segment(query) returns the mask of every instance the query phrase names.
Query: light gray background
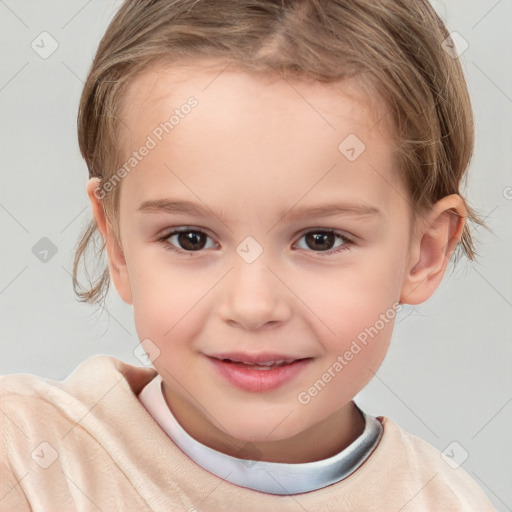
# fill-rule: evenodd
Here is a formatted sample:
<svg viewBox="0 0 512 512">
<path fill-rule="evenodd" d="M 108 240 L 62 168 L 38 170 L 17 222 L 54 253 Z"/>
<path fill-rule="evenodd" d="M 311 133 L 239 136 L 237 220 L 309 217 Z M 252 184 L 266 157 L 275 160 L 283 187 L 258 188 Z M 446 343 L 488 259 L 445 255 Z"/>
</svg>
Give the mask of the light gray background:
<svg viewBox="0 0 512 512">
<path fill-rule="evenodd" d="M 62 380 L 85 358 L 99 353 L 112 355 L 130 363 L 141 365 L 132 352 L 138 344 L 131 308 L 120 301 L 114 290 L 108 301 L 108 308 L 99 319 L 93 307 L 76 302 L 71 285 L 72 255 L 78 234 L 90 215 L 85 189 L 88 171 L 79 153 L 76 132 L 76 115 L 81 88 L 100 39 L 120 1 L 102 0 L 0 0 L 1 65 L 0 70 L 0 141 L 1 159 L 0 216 L 2 243 L 0 276 L 1 338 L 0 374 L 24 372 Z M 470 45 L 462 56 L 474 104 L 477 140 L 467 195 L 494 232 L 474 228 L 480 254 L 478 264 L 462 260 L 453 273 L 448 275 L 431 301 L 406 311 L 397 323 L 391 349 L 377 376 L 359 396 L 359 404 L 370 413 L 386 416 L 443 451 L 447 446 L 456 459 L 469 454 L 462 466 L 484 489 L 499 511 L 512 510 L 512 390 L 510 372 L 512 357 L 512 287 L 511 266 L 512 244 L 512 154 L 511 145 L 512 98 L 511 33 L 512 0 L 452 0 L 433 2 L 451 30 L 459 33 Z M 30 45 L 45 30 L 58 42 L 58 48 L 47 60 L 40 57 Z M 31 250 L 42 237 L 50 238 L 58 252 L 44 264 Z"/>
</svg>

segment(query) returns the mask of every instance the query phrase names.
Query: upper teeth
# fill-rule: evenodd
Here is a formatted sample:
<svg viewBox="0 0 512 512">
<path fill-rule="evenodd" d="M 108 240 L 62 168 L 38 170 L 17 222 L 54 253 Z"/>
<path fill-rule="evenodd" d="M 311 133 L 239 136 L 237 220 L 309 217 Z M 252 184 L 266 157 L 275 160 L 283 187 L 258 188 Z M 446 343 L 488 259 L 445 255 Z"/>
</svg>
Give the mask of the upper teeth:
<svg viewBox="0 0 512 512">
<path fill-rule="evenodd" d="M 255 365 L 270 366 L 277 365 L 285 363 L 292 362 L 291 360 L 284 360 L 270 361 L 253 363 L 249 362 L 233 360 L 231 361 L 250 365 Z"/>
</svg>

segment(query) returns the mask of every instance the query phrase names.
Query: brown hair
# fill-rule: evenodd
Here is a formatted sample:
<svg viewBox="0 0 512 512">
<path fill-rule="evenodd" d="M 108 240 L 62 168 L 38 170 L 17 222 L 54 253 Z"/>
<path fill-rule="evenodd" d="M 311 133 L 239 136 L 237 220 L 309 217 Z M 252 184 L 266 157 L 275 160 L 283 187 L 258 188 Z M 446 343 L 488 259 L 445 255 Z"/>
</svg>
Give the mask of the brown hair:
<svg viewBox="0 0 512 512">
<path fill-rule="evenodd" d="M 99 177 L 102 184 L 110 181 L 124 160 L 119 142 L 120 124 L 119 114 L 125 89 L 134 78 L 154 65 L 198 60 L 204 58 L 227 59 L 246 71 L 263 72 L 279 71 L 282 75 L 331 82 L 359 76 L 384 99 L 394 122 L 398 139 L 399 169 L 410 192 L 411 202 L 421 211 L 452 192 L 458 195 L 473 151 L 474 128 L 470 100 L 460 61 L 442 48 L 450 34 L 427 0 L 174 0 L 125 0 L 104 34 L 83 88 L 78 112 L 78 136 L 81 153 L 87 164 L 90 177 Z M 89 286 L 86 290 L 78 282 L 78 266 L 91 244 L 100 258 L 104 255 L 104 241 L 98 245 L 96 223 L 92 219 L 82 234 L 76 250 L 73 273 L 73 287 L 80 300 L 93 303 L 104 299 L 110 283 L 108 267 L 104 266 L 100 278 L 91 281 L 86 269 Z M 117 219 L 120 185 L 102 199 L 105 211 L 110 218 Z M 471 260 L 475 254 L 469 227 L 466 223 L 459 247 Z M 483 224 L 474 210 L 467 205 L 469 221 Z"/>
</svg>

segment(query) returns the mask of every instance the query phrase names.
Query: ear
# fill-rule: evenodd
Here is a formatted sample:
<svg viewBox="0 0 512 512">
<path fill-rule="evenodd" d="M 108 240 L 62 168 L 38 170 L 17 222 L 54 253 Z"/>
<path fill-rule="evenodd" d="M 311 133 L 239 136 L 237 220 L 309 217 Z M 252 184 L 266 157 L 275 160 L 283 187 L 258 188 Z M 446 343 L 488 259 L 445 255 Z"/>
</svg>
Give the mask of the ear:
<svg viewBox="0 0 512 512">
<path fill-rule="evenodd" d="M 461 238 L 467 212 L 464 202 L 459 195 L 454 194 L 445 197 L 440 200 L 430 209 L 428 213 L 419 220 L 411 241 L 409 262 L 400 297 L 400 302 L 406 304 L 419 304 L 428 299 L 435 291 L 439 285 L 444 275 L 451 256 Z"/>
<path fill-rule="evenodd" d="M 88 180 L 86 188 L 91 205 L 93 215 L 99 230 L 105 242 L 107 253 L 110 275 L 115 287 L 123 301 L 128 304 L 132 304 L 132 298 L 130 281 L 125 258 L 122 247 L 109 220 L 106 216 L 102 200 L 105 193 L 100 187 L 100 182 L 99 178 L 92 178 Z"/>
</svg>

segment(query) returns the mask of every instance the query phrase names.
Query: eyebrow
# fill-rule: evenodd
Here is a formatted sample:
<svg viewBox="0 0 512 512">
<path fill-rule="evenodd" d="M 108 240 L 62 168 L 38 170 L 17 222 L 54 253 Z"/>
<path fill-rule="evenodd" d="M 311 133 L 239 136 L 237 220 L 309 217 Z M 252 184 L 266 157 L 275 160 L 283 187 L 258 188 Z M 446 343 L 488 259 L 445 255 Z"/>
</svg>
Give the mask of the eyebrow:
<svg viewBox="0 0 512 512">
<path fill-rule="evenodd" d="M 280 214 L 279 218 L 285 218 L 299 220 L 308 217 L 356 216 L 357 217 L 383 216 L 383 212 L 374 206 L 355 203 L 333 203 L 318 206 L 290 208 L 289 210 Z M 164 199 L 145 200 L 136 210 L 145 213 L 186 214 L 205 217 L 213 215 L 227 222 L 225 215 L 221 212 L 217 214 L 207 207 L 190 201 Z"/>
</svg>

